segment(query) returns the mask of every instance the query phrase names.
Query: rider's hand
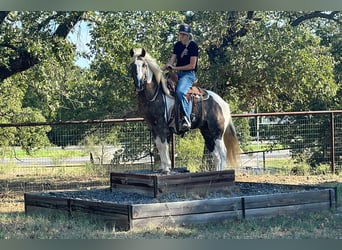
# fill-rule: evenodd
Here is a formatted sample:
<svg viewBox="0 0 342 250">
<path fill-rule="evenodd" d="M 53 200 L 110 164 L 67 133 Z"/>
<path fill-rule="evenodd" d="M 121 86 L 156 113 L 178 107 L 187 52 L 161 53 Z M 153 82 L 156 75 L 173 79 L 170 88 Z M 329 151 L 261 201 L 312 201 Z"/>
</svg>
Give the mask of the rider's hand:
<svg viewBox="0 0 342 250">
<path fill-rule="evenodd" d="M 163 70 L 173 70 L 174 66 L 171 65 L 171 64 L 167 64 L 163 66 L 162 69 Z"/>
<path fill-rule="evenodd" d="M 170 64 L 165 65 L 167 66 L 167 68 L 166 66 L 167 70 L 173 70 L 174 68 L 174 66 Z"/>
</svg>

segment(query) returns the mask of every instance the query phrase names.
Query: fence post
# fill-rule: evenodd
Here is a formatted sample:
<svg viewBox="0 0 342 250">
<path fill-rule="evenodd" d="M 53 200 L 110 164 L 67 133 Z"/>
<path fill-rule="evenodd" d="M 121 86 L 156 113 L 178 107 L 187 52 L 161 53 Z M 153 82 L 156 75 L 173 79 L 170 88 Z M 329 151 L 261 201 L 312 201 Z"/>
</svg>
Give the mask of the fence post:
<svg viewBox="0 0 342 250">
<path fill-rule="evenodd" d="M 266 152 L 267 151 L 263 151 L 263 170 L 265 174 L 266 168 L 266 154 L 265 156 Z"/>
<path fill-rule="evenodd" d="M 171 169 L 174 169 L 175 167 L 175 134 L 173 133 L 171 133 Z"/>
<path fill-rule="evenodd" d="M 331 170 L 332 174 L 335 174 L 335 138 L 334 117 L 334 112 L 331 112 L 330 115 L 330 122 L 331 140 L 330 142 L 331 146 Z"/>
</svg>

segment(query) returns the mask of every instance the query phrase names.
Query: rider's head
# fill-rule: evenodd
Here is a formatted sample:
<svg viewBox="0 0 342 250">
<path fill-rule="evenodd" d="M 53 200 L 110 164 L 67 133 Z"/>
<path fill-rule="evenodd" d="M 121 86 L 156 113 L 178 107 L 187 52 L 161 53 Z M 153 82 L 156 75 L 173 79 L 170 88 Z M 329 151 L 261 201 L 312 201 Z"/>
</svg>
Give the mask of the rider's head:
<svg viewBox="0 0 342 250">
<path fill-rule="evenodd" d="M 179 28 L 178 30 L 179 34 L 185 34 L 189 36 L 189 40 L 190 39 L 192 38 L 191 29 L 190 25 L 186 24 L 181 24 L 180 26 L 179 24 Z"/>
</svg>

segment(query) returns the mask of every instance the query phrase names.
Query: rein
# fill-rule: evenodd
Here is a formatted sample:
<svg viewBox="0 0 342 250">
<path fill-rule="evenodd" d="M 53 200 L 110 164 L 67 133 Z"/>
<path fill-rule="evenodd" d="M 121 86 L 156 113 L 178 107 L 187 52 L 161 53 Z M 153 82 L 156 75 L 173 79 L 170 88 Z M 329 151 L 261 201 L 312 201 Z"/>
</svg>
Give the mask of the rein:
<svg viewBox="0 0 342 250">
<path fill-rule="evenodd" d="M 159 85 L 161 84 L 156 84 L 158 85 L 154 94 L 152 98 L 153 99 L 147 100 L 150 102 L 154 102 L 155 101 L 157 97 L 159 92 L 160 86 Z M 145 95 L 146 97 L 146 94 Z"/>
</svg>

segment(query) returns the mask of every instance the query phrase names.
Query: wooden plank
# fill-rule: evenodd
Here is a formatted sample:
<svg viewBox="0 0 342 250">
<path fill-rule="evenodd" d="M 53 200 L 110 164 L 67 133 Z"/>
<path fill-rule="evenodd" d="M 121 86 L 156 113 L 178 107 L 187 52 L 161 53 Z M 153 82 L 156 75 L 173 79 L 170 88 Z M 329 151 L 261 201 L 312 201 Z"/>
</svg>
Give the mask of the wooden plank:
<svg viewBox="0 0 342 250">
<path fill-rule="evenodd" d="M 265 195 L 245 196 L 245 206 L 246 210 L 256 208 L 263 208 L 280 206 L 293 205 L 311 203 L 325 202 L 329 202 L 330 197 L 329 190 L 312 190 L 314 191 L 293 192 L 287 193 L 271 194 Z"/>
<path fill-rule="evenodd" d="M 120 192 L 131 193 L 135 193 L 152 197 L 156 197 L 154 195 L 154 188 L 152 187 L 148 187 L 136 186 L 120 184 L 116 184 L 111 187 L 112 192 Z"/>
<path fill-rule="evenodd" d="M 201 172 L 197 172 L 193 173 L 189 172 L 185 173 L 170 175 L 157 175 L 159 179 L 177 179 L 181 178 L 198 177 L 204 177 L 220 175 L 235 175 L 235 171 L 233 170 L 225 170 L 221 171 L 217 171 Z"/>
<path fill-rule="evenodd" d="M 182 225 L 197 224 L 203 224 L 213 222 L 218 222 L 222 223 L 226 220 L 232 219 L 241 218 L 241 210 L 235 211 L 229 211 L 209 213 L 197 214 L 191 214 L 179 215 L 169 216 L 155 217 L 141 218 L 132 220 L 131 229 L 147 229 L 151 227 L 164 226 Z"/>
<path fill-rule="evenodd" d="M 231 198 L 220 198 L 214 199 L 194 200 L 190 201 L 168 202 L 164 203 L 142 204 L 132 204 L 132 219 L 143 218 L 157 217 L 168 216 L 172 216 L 188 214 L 194 214 L 209 213 L 225 211 L 236 211 L 241 210 L 241 197 L 233 197 Z"/>
<path fill-rule="evenodd" d="M 87 200 L 75 199 L 71 199 L 35 194 L 25 194 L 25 206 L 53 209 L 64 210 L 69 212 L 76 211 L 81 211 L 90 213 L 107 214 L 119 214 L 128 215 L 129 211 L 128 205 L 123 204 L 119 204 L 107 202 L 102 202 Z"/>
<path fill-rule="evenodd" d="M 68 201 L 64 198 L 60 198 L 46 195 L 38 194 L 29 194 L 25 193 L 24 196 L 25 205 L 28 206 L 33 206 L 45 208 L 56 209 L 69 211 Z"/>
<path fill-rule="evenodd" d="M 218 182 L 220 183 L 212 183 L 200 184 L 202 183 L 187 185 L 180 185 L 160 186 L 158 188 L 158 195 L 160 194 L 173 193 L 184 193 L 185 195 L 188 193 L 204 193 L 222 191 L 228 191 L 233 184 L 234 183 L 222 183 Z"/>
<path fill-rule="evenodd" d="M 124 215 L 127 217 L 129 213 L 128 211 L 129 211 L 128 205 L 122 204 L 118 204 L 107 202 L 101 202 L 86 200 L 75 199 L 71 199 L 70 202 L 70 208 L 71 212 L 76 211 L 80 211 L 88 213 L 101 214 L 109 216 Z"/>
<path fill-rule="evenodd" d="M 205 182 L 213 182 L 223 180 L 235 181 L 235 176 L 234 171 L 230 171 L 226 170 L 227 171 L 216 171 L 200 173 L 186 173 L 174 175 L 164 176 L 157 176 L 158 179 L 158 183 L 161 184 L 165 183 L 170 185 L 179 184 L 183 184 Z"/>
<path fill-rule="evenodd" d="M 130 177 L 138 179 L 149 179 L 154 178 L 155 175 L 151 174 L 139 174 L 127 173 L 114 172 L 110 173 L 110 178 L 116 178 L 114 177 L 123 178 L 127 177 L 131 178 Z"/>
<path fill-rule="evenodd" d="M 220 176 L 221 177 L 214 176 L 210 176 L 212 177 L 191 178 L 174 179 L 170 180 L 168 179 L 162 180 L 158 180 L 158 187 L 167 186 L 177 185 L 181 185 L 185 186 L 195 184 L 200 184 L 198 185 L 206 184 L 210 185 L 212 183 L 234 183 L 234 178 L 230 177 L 226 177 Z"/>
<path fill-rule="evenodd" d="M 286 206 L 272 207 L 262 208 L 250 209 L 246 209 L 245 214 L 245 218 L 264 217 L 272 217 L 282 215 L 287 215 L 310 212 L 316 211 L 329 210 L 330 208 L 330 203 L 328 202 L 321 202 L 317 203 L 311 203 L 296 205 Z"/>
<path fill-rule="evenodd" d="M 110 180 L 111 183 L 114 184 L 121 184 L 143 186 L 151 186 L 153 187 L 155 180 L 156 177 L 152 176 L 148 176 L 148 178 L 143 178 L 139 176 L 112 176 Z"/>
</svg>

